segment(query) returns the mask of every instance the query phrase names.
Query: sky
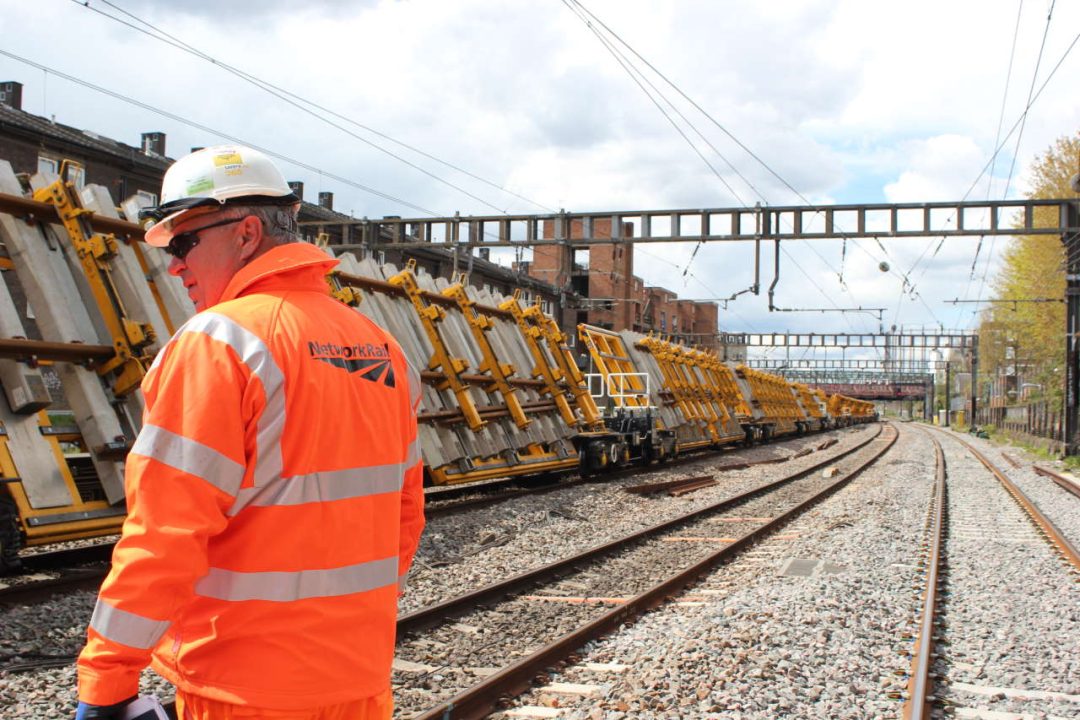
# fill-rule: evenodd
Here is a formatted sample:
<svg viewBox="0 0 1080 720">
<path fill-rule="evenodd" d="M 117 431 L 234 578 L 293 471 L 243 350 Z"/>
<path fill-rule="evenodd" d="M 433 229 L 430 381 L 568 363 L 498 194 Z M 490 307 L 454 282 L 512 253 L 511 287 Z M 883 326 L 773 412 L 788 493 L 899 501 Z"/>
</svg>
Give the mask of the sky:
<svg viewBox="0 0 1080 720">
<path fill-rule="evenodd" d="M 398 0 L 188 0 L 38 0 L 33 3 L 7 1 L 0 27 L 0 54 L 0 79 L 24 83 L 24 110 L 138 146 L 141 132 L 165 131 L 171 157 L 232 138 L 275 152 L 287 178 L 305 181 L 307 200 L 323 189 L 335 193 L 335 209 L 359 217 L 537 213 L 805 204 L 950 201 L 1023 197 L 1028 166 L 1060 137 L 1080 131 L 1080 48 L 1067 52 L 1080 31 L 1080 3 L 1048 0 L 971 0 L 888 2 L 873 0 L 581 0 Z M 987 238 L 975 259 L 979 238 L 784 242 L 774 305 L 792 309 L 829 308 L 831 312 L 769 312 L 765 290 L 772 281 L 772 248 L 763 258 L 762 292 L 721 304 L 720 328 L 735 332 L 862 332 L 974 328 L 979 305 L 945 300 L 993 298 L 993 276 L 1008 240 Z M 725 299 L 753 283 L 753 246 L 745 243 L 710 243 L 692 258 L 693 244 L 637 245 L 634 274 L 689 299 Z M 632 77 L 579 15 L 591 11 L 593 27 L 644 73 Z M 1063 57 L 1017 133 L 1006 135 Z M 154 38 L 152 27 L 205 56 L 199 57 Z M 294 94 L 288 102 L 259 88 L 252 77 Z M 63 74 L 139 102 L 138 106 L 64 78 Z M 674 83 L 666 84 L 634 52 Z"/>
</svg>

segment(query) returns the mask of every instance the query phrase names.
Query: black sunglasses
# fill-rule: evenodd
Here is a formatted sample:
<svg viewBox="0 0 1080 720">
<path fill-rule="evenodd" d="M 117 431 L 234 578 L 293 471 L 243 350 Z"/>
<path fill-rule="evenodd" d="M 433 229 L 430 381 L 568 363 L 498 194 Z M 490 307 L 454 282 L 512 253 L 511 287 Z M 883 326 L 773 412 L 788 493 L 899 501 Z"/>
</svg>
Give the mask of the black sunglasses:
<svg viewBox="0 0 1080 720">
<path fill-rule="evenodd" d="M 245 219 L 247 216 L 229 219 L 173 235 L 167 247 L 164 248 L 167 253 L 178 259 L 182 259 L 199 243 L 200 239 L 199 233 L 209 229 L 239 222 Z"/>
</svg>

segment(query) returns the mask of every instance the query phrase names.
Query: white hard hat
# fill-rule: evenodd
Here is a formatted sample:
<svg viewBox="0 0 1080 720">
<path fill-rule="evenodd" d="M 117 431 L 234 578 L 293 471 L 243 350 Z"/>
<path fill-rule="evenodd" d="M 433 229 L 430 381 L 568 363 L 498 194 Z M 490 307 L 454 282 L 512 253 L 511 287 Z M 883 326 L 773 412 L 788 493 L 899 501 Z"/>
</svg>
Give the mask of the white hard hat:
<svg viewBox="0 0 1080 720">
<path fill-rule="evenodd" d="M 197 208 L 222 207 L 225 203 L 251 205 L 292 205 L 300 202 L 281 173 L 265 154 L 253 149 L 237 145 L 221 145 L 198 150 L 176 161 L 167 171 L 163 179 L 160 203 L 157 207 L 144 208 L 140 213 L 140 219 L 151 218 L 154 222 L 145 233 L 146 242 L 152 246 L 166 247 L 171 239 L 173 227 L 181 215 Z"/>
</svg>

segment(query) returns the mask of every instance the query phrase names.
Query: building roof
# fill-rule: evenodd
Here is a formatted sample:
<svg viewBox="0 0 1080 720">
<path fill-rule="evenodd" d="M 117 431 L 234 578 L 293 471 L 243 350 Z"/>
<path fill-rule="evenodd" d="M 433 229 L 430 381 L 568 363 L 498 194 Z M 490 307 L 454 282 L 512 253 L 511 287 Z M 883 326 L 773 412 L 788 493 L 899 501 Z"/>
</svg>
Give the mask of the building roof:
<svg viewBox="0 0 1080 720">
<path fill-rule="evenodd" d="M 77 129 L 0 103 L 0 129 L 7 127 L 19 129 L 38 137 L 50 138 L 57 141 L 83 148 L 88 151 L 106 154 L 133 164 L 143 166 L 151 172 L 163 173 L 173 162 L 170 158 L 145 154 L 140 148 L 133 147 L 90 131 Z"/>
</svg>

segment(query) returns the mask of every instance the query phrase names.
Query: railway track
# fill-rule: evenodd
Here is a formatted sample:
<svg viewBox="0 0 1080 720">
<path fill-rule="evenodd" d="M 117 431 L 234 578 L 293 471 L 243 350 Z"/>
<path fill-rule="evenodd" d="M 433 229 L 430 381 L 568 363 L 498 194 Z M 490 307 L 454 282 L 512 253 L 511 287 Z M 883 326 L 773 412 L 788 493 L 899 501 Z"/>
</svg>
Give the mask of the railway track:
<svg viewBox="0 0 1080 720">
<path fill-rule="evenodd" d="M 23 568 L 20 574 L 0 579 L 0 604 L 29 603 L 39 602 L 59 593 L 96 588 L 105 578 L 115 541 L 27 555 L 23 557 Z M 429 492 L 426 516 L 430 518 L 456 514 L 527 496 L 555 492 L 592 481 L 584 477 L 545 481 L 535 480 L 524 485 L 520 478 Z M 660 473 L 691 463 L 697 462 L 715 451 L 704 451 L 687 454 L 662 464 L 646 468 L 630 466 L 603 476 L 603 481 Z M 741 469 L 757 465 L 785 462 L 813 451 L 827 448 L 836 443 L 836 438 L 827 438 L 810 448 L 771 459 L 748 461 L 736 459 L 717 468 L 714 472 Z M 454 499 L 440 503 L 446 496 Z"/>
<path fill-rule="evenodd" d="M 509 580 L 402 617 L 399 622 L 399 672 L 395 675 L 398 707 L 402 713 L 421 712 L 417 717 L 434 718 L 479 717 L 493 709 L 501 696 L 518 693 L 538 674 L 589 641 L 618 627 L 672 596 L 693 580 L 743 550 L 849 481 L 894 443 L 897 431 L 891 427 L 859 445 L 806 469 L 689 514 Z M 845 470 L 829 478 L 817 477 L 820 470 L 841 462 Z"/>
<path fill-rule="evenodd" d="M 1039 466 L 1033 466 L 1034 473 L 1049 478 L 1059 486 L 1074 495 L 1080 498 L 1080 485 L 1074 480 L 1047 468 Z"/>
<path fill-rule="evenodd" d="M 739 460 L 737 455 L 743 448 L 727 447 L 719 449 L 704 449 L 682 454 L 661 464 L 647 466 L 631 465 L 607 473 L 597 478 L 579 476 L 543 478 L 527 480 L 517 478 L 458 486 L 426 492 L 425 497 L 425 515 L 430 519 L 495 505 L 507 501 L 531 495 L 541 495 L 590 482 L 603 482 L 630 477 L 647 476 L 654 473 L 662 473 L 721 453 L 734 456 L 730 462 L 716 468 L 716 472 L 743 469 L 759 465 L 781 463 L 830 447 L 838 442 L 835 437 L 828 437 L 810 448 L 771 459 L 748 461 Z M 794 438 L 781 438 L 777 443 Z"/>
<path fill-rule="evenodd" d="M 1003 554 L 1025 545 L 1046 545 L 1062 561 L 1024 557 L 1021 567 L 1034 574 L 1052 572 L 1048 564 L 1067 574 L 1066 585 L 1080 581 L 1080 555 L 1070 541 L 1000 469 L 968 442 L 949 433 L 948 437 L 965 448 L 998 481 L 997 498 L 988 497 L 996 488 L 966 486 L 955 491 L 949 489 L 946 454 L 937 437 L 930 437 L 935 447 L 935 490 L 927 524 L 925 570 L 918 634 L 915 641 L 908 691 L 903 710 L 904 720 L 925 720 L 937 709 L 962 717 L 1036 718 L 1029 703 L 1061 702 L 1074 710 L 1080 706 L 1080 696 L 1041 688 L 1005 688 L 992 684 L 993 674 L 984 675 L 986 665 L 995 661 L 993 651 L 987 652 L 981 669 L 971 651 L 974 646 L 985 652 L 987 633 L 971 622 L 985 611 L 985 603 L 977 589 L 965 586 L 971 575 L 978 575 L 978 586 L 1000 592 L 1031 591 L 1037 586 L 1032 576 L 1030 587 L 1014 575 L 1005 579 L 988 577 L 984 568 L 975 566 L 969 557 L 983 550 L 971 544 L 983 540 L 996 543 Z M 1011 703 L 1007 711 L 965 707 L 980 704 L 985 698 Z M 981 506 L 992 505 L 993 515 L 980 512 Z M 1038 717 L 1057 717 L 1040 707 Z M 981 637 L 977 644 L 969 641 L 972 634 Z M 1021 680 L 1039 681 L 1030 675 Z M 1010 605 L 1007 619 L 1013 619 Z M 1000 496 L 1007 495 L 1013 503 Z"/>
<path fill-rule="evenodd" d="M 106 576 L 115 542 L 107 542 L 27 555 L 22 557 L 22 572 L 18 575 L 0 578 L 5 586 L 0 588 L 0 605 L 16 603 L 29 603 L 38 602 L 55 594 L 81 589 L 90 589 L 98 586 Z"/>
</svg>

